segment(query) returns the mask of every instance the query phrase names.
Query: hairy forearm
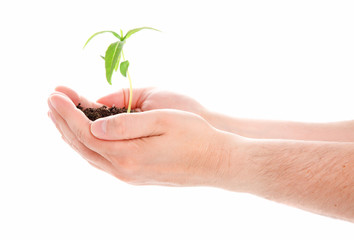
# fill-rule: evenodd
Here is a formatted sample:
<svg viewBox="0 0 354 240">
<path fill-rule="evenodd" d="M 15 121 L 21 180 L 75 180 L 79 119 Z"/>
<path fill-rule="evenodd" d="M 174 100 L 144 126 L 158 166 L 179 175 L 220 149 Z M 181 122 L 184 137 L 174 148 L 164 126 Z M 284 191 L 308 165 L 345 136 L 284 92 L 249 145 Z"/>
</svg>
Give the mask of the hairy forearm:
<svg viewBox="0 0 354 240">
<path fill-rule="evenodd" d="M 354 144 L 350 143 L 320 142 L 300 141 L 278 140 L 260 140 L 246 139 L 241 155 L 240 152 L 240 147 L 237 147 L 237 153 L 231 161 L 230 165 L 232 170 L 236 172 L 238 163 L 241 156 L 245 164 L 244 172 L 247 183 L 244 191 L 272 200 L 290 205 L 320 214 L 343 219 L 354 222 Z M 231 189 L 237 190 L 238 184 L 230 185 Z"/>
<path fill-rule="evenodd" d="M 221 130 L 237 134 L 248 138 L 269 139 L 286 139 L 297 140 L 320 141 L 352 142 L 354 142 L 354 121 L 347 121 L 327 123 L 309 123 L 301 122 L 279 121 L 265 120 L 247 119 L 230 117 L 222 114 L 207 112 L 204 117 L 215 127 Z"/>
</svg>

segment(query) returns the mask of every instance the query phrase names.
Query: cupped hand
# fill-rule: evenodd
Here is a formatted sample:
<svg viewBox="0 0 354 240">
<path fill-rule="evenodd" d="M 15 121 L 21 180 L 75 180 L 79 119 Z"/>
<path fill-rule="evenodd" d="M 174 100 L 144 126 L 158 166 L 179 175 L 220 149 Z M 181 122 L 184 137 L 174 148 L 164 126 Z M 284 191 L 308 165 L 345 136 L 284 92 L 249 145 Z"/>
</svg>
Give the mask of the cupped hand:
<svg viewBox="0 0 354 240">
<path fill-rule="evenodd" d="M 50 109 L 49 114 L 66 142 L 94 166 L 126 182 L 133 184 L 154 184 L 174 186 L 217 186 L 222 187 L 224 180 L 229 177 L 230 165 L 230 155 L 236 136 L 215 129 L 201 117 L 195 114 L 176 110 L 154 110 L 131 114 L 122 114 L 101 119 L 91 122 L 75 105 L 82 100 L 84 106 L 93 104 L 67 89 L 57 89 L 60 93 L 56 92 L 50 96 L 48 102 Z M 153 98 L 150 102 L 144 101 L 147 106 L 139 105 L 137 100 L 135 104 L 143 109 L 149 109 L 149 104 L 155 104 Z M 108 96 L 98 101 L 107 105 L 107 98 L 114 98 L 114 96 Z M 122 102 L 117 100 L 110 102 L 119 107 Z M 144 98 L 143 93 L 139 97 Z"/>
<path fill-rule="evenodd" d="M 160 109 L 172 109 L 185 111 L 189 112 L 194 113 L 203 117 L 204 113 L 206 110 L 203 106 L 193 99 L 184 95 L 168 91 L 158 89 L 154 88 L 138 88 L 133 90 L 132 109 L 136 109 L 139 111 L 146 111 Z M 129 93 L 129 89 L 122 89 L 117 92 L 110 94 L 99 99 L 97 102 L 105 105 L 110 106 L 114 105 L 121 108 L 123 107 L 128 108 Z"/>
<path fill-rule="evenodd" d="M 210 117 L 212 114 L 198 102 L 192 98 L 181 94 L 155 88 L 135 88 L 133 92 L 132 109 L 141 112 L 160 109 L 172 109 L 184 111 L 199 115 L 213 125 L 214 125 Z M 129 89 L 121 89 L 118 91 L 102 97 L 95 102 L 88 101 L 87 99 L 79 95 L 73 90 L 64 86 L 60 86 L 55 89 L 57 93 L 63 94 L 69 97 L 75 105 L 81 104 L 84 108 L 91 107 L 98 107 L 104 105 L 110 107 L 114 105 L 119 108 L 128 108 L 129 96 Z"/>
</svg>

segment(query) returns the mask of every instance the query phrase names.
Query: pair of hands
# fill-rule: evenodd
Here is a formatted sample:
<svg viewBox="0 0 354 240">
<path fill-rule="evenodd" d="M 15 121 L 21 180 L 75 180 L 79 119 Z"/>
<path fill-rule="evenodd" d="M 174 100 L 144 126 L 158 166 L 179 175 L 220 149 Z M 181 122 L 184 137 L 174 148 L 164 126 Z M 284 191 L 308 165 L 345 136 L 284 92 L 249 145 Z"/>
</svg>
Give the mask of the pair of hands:
<svg viewBox="0 0 354 240">
<path fill-rule="evenodd" d="M 172 186 L 212 186 L 225 188 L 226 182 L 234 177 L 231 170 L 231 153 L 236 135 L 217 130 L 205 118 L 207 110 L 194 100 L 185 96 L 152 88 L 134 89 L 132 109 L 137 109 L 139 113 L 129 114 L 120 114 L 91 122 L 76 106 L 79 102 L 84 107 L 98 107 L 102 105 L 121 107 L 127 107 L 129 94 L 127 88 L 101 98 L 96 102 L 91 102 L 80 96 L 74 91 L 66 87 L 57 87 L 48 99 L 49 110 L 48 114 L 55 124 L 65 142 L 67 143 L 92 165 L 128 183 L 136 185 L 154 184 Z"/>
</svg>

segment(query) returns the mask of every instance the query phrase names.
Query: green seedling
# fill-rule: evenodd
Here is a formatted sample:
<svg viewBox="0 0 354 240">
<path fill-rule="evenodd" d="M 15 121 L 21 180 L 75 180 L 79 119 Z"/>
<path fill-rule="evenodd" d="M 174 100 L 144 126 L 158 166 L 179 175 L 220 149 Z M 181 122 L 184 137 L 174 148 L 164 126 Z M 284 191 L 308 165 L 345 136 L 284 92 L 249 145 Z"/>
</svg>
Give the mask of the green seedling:
<svg viewBox="0 0 354 240">
<path fill-rule="evenodd" d="M 130 114 L 133 95 L 131 78 L 128 70 L 129 66 L 129 61 L 125 59 L 123 51 L 123 47 L 125 44 L 127 39 L 132 35 L 144 29 L 148 29 L 152 30 L 159 31 L 159 30 L 149 27 L 142 27 L 129 30 L 124 36 L 122 30 L 120 30 L 120 35 L 113 31 L 104 31 L 98 32 L 92 35 L 87 41 L 84 46 L 84 49 L 91 39 L 100 34 L 105 33 L 110 33 L 114 35 L 118 39 L 119 40 L 110 44 L 106 51 L 105 56 L 100 56 L 105 62 L 106 78 L 109 84 L 112 85 L 112 78 L 113 72 L 118 70 L 119 67 L 121 73 L 124 77 L 128 77 L 129 81 L 130 91 L 129 98 L 129 102 L 127 112 Z M 122 63 L 120 61 L 122 57 Z"/>
</svg>

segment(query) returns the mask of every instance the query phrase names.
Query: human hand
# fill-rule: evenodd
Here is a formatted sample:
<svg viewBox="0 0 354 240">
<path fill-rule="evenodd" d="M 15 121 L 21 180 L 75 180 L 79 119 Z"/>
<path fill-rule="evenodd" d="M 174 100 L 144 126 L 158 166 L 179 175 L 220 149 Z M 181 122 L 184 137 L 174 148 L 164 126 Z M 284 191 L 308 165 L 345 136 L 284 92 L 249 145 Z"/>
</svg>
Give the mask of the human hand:
<svg viewBox="0 0 354 240">
<path fill-rule="evenodd" d="M 208 110 L 195 100 L 187 96 L 173 92 L 152 88 L 138 88 L 133 90 L 133 94 L 132 109 L 139 112 L 160 109 L 171 109 L 180 110 L 197 114 L 203 118 L 213 126 L 218 129 L 229 132 L 239 133 L 240 131 L 234 123 L 234 119 L 228 120 L 227 117 Z M 115 106 L 119 108 L 128 108 L 129 93 L 129 89 L 122 89 L 116 92 L 107 95 L 97 100 L 97 102 L 91 102 L 80 96 L 74 91 L 67 87 L 61 86 L 54 89 L 58 92 L 60 92 L 66 95 L 73 101 L 76 106 L 79 102 L 84 107 L 96 107 L 104 105 L 109 106 Z M 236 127 L 236 130 L 232 129 Z"/>
<path fill-rule="evenodd" d="M 172 109 L 185 111 L 193 113 L 203 117 L 205 115 L 206 109 L 200 104 L 195 100 L 189 97 L 176 93 L 155 88 L 138 88 L 133 90 L 132 110 L 133 109 L 140 111 L 146 111 L 160 109 Z M 128 108 L 129 93 L 129 89 L 122 89 L 118 91 L 113 93 L 112 93 L 97 100 L 97 102 L 105 105 L 110 106 L 115 105 L 116 107 L 123 108 L 123 107 Z"/>
<path fill-rule="evenodd" d="M 48 102 L 50 109 L 50 115 L 67 143 L 78 152 L 94 166 L 128 183 L 141 185 L 148 184 L 154 184 L 174 186 L 210 186 L 225 187 L 226 182 L 231 176 L 230 152 L 235 149 L 233 144 L 239 140 L 236 136 L 215 129 L 202 118 L 195 114 L 173 110 L 153 110 L 145 112 L 130 114 L 122 114 L 101 119 L 92 122 L 79 110 L 75 106 L 78 101 L 84 101 L 84 104 L 92 104 L 69 91 L 70 98 L 64 93 L 55 93 L 51 95 Z M 238 175 L 233 172 L 232 178 Z"/>
</svg>

